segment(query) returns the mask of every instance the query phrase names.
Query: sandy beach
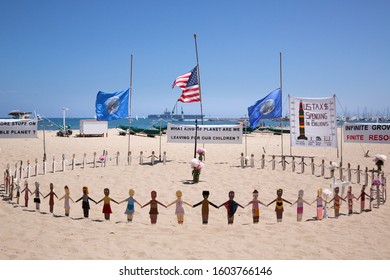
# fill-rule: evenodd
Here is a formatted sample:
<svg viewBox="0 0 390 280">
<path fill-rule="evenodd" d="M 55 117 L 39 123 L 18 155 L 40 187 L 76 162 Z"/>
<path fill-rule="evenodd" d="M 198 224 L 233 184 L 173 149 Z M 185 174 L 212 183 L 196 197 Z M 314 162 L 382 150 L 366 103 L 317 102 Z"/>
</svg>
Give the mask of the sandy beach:
<svg viewBox="0 0 390 280">
<path fill-rule="evenodd" d="M 18 206 L 15 199 L 11 202 L 4 200 L 0 202 L 0 260 L 24 259 L 29 260 L 74 259 L 167 259 L 171 260 L 226 259 L 319 259 L 326 260 L 353 259 L 390 259 L 390 245 L 386 244 L 390 233 L 389 203 L 383 204 L 369 212 L 347 216 L 348 208 L 346 202 L 341 205 L 342 216 L 334 220 L 333 208 L 328 210 L 330 218 L 322 221 L 315 221 L 316 207 L 304 205 L 303 222 L 296 222 L 296 207 L 286 204 L 282 223 L 276 223 L 275 205 L 260 206 L 260 222 L 253 225 L 251 207 L 237 210 L 233 225 L 227 225 L 226 208 L 217 209 L 210 207 L 209 225 L 202 225 L 201 209 L 185 206 L 184 225 L 178 225 L 174 205 L 167 209 L 160 206 L 157 225 L 150 225 L 149 207 L 141 208 L 136 205 L 133 223 L 128 223 L 124 213 L 127 205 L 110 203 L 113 211 L 110 221 L 104 221 L 103 204 L 91 204 L 90 217 L 84 220 L 81 203 L 71 204 L 70 217 L 64 217 L 63 201 L 55 200 L 54 215 L 49 212 L 49 198 L 42 200 L 40 212 L 36 212 L 32 195 L 27 208 L 23 206 L 24 200 L 22 195 Z M 248 136 L 248 155 L 254 153 L 256 161 L 254 168 L 241 168 L 239 156 L 245 150 L 245 145 L 206 145 L 206 161 L 198 184 L 189 184 L 192 178 L 189 163 L 193 157 L 193 144 L 167 144 L 166 135 L 162 135 L 162 150 L 167 152 L 167 163 L 150 166 L 150 157 L 152 150 L 159 154 L 159 137 L 151 138 L 131 135 L 132 164 L 128 165 L 126 161 L 128 138 L 117 134 L 117 130 L 110 130 L 108 137 L 98 138 L 56 137 L 54 132 L 46 132 L 46 145 L 48 160 L 47 173 L 44 177 L 40 166 L 38 177 L 32 176 L 27 179 L 32 191 L 36 180 L 41 184 L 41 192 L 45 195 L 49 193 L 49 184 L 54 183 L 54 191 L 60 198 L 64 193 L 64 186 L 69 185 L 71 197 L 75 200 L 82 196 L 82 186 L 88 186 L 91 198 L 98 200 L 104 197 L 103 189 L 109 187 L 111 198 L 120 201 L 128 197 L 129 188 L 135 189 L 135 199 L 142 204 L 149 202 L 151 190 L 157 191 L 157 200 L 165 204 L 174 202 L 177 189 L 183 191 L 183 200 L 192 205 L 201 201 L 203 190 L 210 190 L 210 201 L 218 205 L 228 200 L 228 192 L 232 190 L 238 203 L 245 205 L 251 200 L 253 189 L 259 190 L 259 199 L 266 204 L 276 198 L 276 190 L 281 187 L 284 191 L 283 198 L 291 202 L 296 201 L 299 189 L 305 190 L 304 198 L 309 202 L 315 200 L 318 187 L 328 188 L 332 182 L 327 168 L 324 177 L 319 176 L 321 170 L 317 167 L 314 176 L 307 165 L 304 174 L 300 174 L 299 165 L 293 173 L 289 164 L 284 172 L 278 162 L 274 171 L 268 161 L 264 169 L 260 169 L 260 159 L 265 149 L 266 161 L 271 160 L 271 155 L 281 155 L 280 136 L 266 133 L 253 133 Z M 0 167 L 3 172 L 8 162 L 13 170 L 16 162 L 22 160 L 25 166 L 28 160 L 33 163 L 36 157 L 42 165 L 43 148 L 41 130 L 37 139 L 0 139 Z M 387 145 L 343 143 L 343 163 L 354 168 L 359 164 L 362 169 L 375 167 L 371 157 L 376 154 L 389 155 Z M 292 155 L 314 156 L 316 165 L 324 159 L 328 167 L 330 161 L 340 162 L 336 149 L 320 148 L 316 149 L 292 147 Z M 80 165 L 84 153 L 88 154 L 86 161 L 91 162 L 95 151 L 99 157 L 103 150 L 108 150 L 108 160 L 105 168 L 98 164 L 95 169 L 89 163 L 84 170 Z M 356 197 L 360 194 L 361 185 L 356 183 L 356 176 L 353 172 L 351 186 Z M 284 154 L 290 154 L 288 133 L 284 137 Z M 63 171 L 60 162 L 63 153 L 68 160 L 67 170 Z M 79 164 L 71 171 L 70 161 L 74 153 Z M 139 151 L 143 151 L 145 157 L 143 166 L 138 163 Z M 51 164 L 53 155 L 57 162 L 56 171 L 53 175 Z M 354 212 L 360 212 L 360 202 L 354 201 Z M 386 175 L 390 171 L 389 163 L 385 162 L 384 170 Z M 120 155 L 118 167 L 114 157 L 119 150 Z M 364 157 L 364 150 L 369 150 L 370 157 Z"/>
</svg>

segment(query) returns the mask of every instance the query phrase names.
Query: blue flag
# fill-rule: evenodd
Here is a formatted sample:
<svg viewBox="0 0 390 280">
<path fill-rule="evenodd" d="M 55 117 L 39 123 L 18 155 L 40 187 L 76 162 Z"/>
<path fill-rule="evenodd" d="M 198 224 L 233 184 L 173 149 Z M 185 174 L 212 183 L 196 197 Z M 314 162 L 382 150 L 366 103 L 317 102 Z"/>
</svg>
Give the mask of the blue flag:
<svg viewBox="0 0 390 280">
<path fill-rule="evenodd" d="M 107 93 L 100 91 L 98 92 L 96 100 L 96 114 L 97 120 L 112 120 L 124 118 L 129 118 L 129 109 L 128 111 L 129 103 L 129 88 L 128 90 L 117 92 L 111 93 Z"/>
<path fill-rule="evenodd" d="M 258 126 L 260 119 L 267 119 L 282 118 L 282 107 L 281 92 L 280 87 L 270 93 L 262 99 L 257 101 L 254 105 L 248 107 L 248 114 L 251 128 L 254 129 Z"/>
</svg>

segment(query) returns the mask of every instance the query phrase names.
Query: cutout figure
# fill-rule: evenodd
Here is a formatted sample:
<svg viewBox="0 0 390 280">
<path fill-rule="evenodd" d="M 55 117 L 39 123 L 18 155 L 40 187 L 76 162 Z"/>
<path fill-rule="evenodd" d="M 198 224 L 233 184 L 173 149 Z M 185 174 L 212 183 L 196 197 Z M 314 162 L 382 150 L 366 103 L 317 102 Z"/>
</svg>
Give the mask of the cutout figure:
<svg viewBox="0 0 390 280">
<path fill-rule="evenodd" d="M 32 194 L 33 194 L 29 189 L 28 183 L 26 179 L 24 186 L 25 186 L 23 190 L 22 189 L 21 193 L 25 192 L 25 197 L 24 195 L 25 203 L 25 207 L 28 207 L 29 193 Z"/>
<path fill-rule="evenodd" d="M 77 200 L 76 199 L 76 203 L 82 200 L 82 207 L 85 219 L 89 217 L 89 211 L 90 207 L 89 200 L 93 201 L 96 205 L 98 203 L 93 199 L 89 197 L 89 194 L 88 187 L 85 186 L 82 188 L 83 194 L 84 195 Z"/>
<path fill-rule="evenodd" d="M 133 189 L 129 189 L 129 197 L 126 199 L 118 203 L 122 203 L 126 201 L 127 201 L 127 204 L 126 211 L 123 213 L 127 215 L 127 220 L 128 222 L 132 222 L 134 213 L 135 211 L 134 203 L 137 203 L 142 209 L 142 205 L 134 199 L 134 196 L 135 192 Z"/>
<path fill-rule="evenodd" d="M 209 194 L 210 194 L 209 191 L 203 191 L 202 194 L 204 199 L 198 203 L 194 205 L 193 204 L 193 208 L 198 207 L 196 206 L 202 205 L 201 211 L 202 215 L 202 224 L 208 224 L 209 212 L 209 205 L 211 205 L 216 208 L 218 209 L 218 206 L 217 206 L 208 200 Z"/>
<path fill-rule="evenodd" d="M 53 192 L 54 187 L 53 183 L 50 183 L 50 191 L 44 198 L 48 197 L 49 195 L 49 201 L 50 213 L 53 213 L 54 205 L 54 195 L 58 200 L 58 197 L 54 191 Z"/>
<path fill-rule="evenodd" d="M 347 194 L 344 198 L 345 200 L 347 197 L 348 201 L 348 214 L 351 215 L 353 214 L 353 199 L 354 199 L 358 200 L 357 199 L 353 193 L 352 192 L 352 186 L 349 186 Z"/>
<path fill-rule="evenodd" d="M 312 205 L 303 199 L 304 192 L 303 190 L 299 190 L 298 195 L 298 199 L 293 203 L 290 205 L 293 206 L 295 204 L 297 204 L 297 222 L 301 222 L 302 221 L 303 211 L 303 204 L 306 203 L 308 205 Z"/>
<path fill-rule="evenodd" d="M 316 198 L 311 204 L 315 202 L 316 202 L 317 216 L 317 220 L 322 220 L 323 218 L 323 210 L 324 206 L 323 205 L 323 193 L 322 188 L 319 188 L 317 191 L 317 196 Z"/>
<path fill-rule="evenodd" d="M 111 198 L 110 199 L 109 193 L 110 195 L 110 190 L 107 188 L 104 189 L 104 194 L 105 196 L 95 204 L 98 204 L 103 201 L 104 203 L 102 213 L 104 213 L 105 218 L 106 220 L 110 220 L 110 215 L 112 212 L 110 204 L 111 200 L 112 201 L 117 204 L 119 204 L 117 201 Z"/>
<path fill-rule="evenodd" d="M 248 202 L 248 203 L 245 207 L 251 204 L 252 204 L 252 209 L 253 223 L 255 224 L 259 222 L 260 212 L 259 204 L 260 204 L 267 207 L 268 206 L 259 200 L 258 199 L 259 192 L 255 189 L 253 192 L 253 197 L 252 201 Z"/>
<path fill-rule="evenodd" d="M 65 215 L 66 216 L 68 217 L 70 213 L 70 205 L 69 200 L 71 200 L 74 204 L 74 200 L 70 197 L 70 192 L 68 187 L 67 184 L 64 188 L 65 194 L 58 200 L 60 200 L 64 199 L 64 203 Z"/>
<path fill-rule="evenodd" d="M 36 203 L 36 210 L 39 211 L 40 209 L 40 202 L 41 204 L 40 196 L 44 197 L 45 198 L 41 192 L 40 191 L 40 187 L 39 182 L 35 182 L 35 187 L 34 196 L 35 194 L 34 201 L 35 205 Z"/>
<path fill-rule="evenodd" d="M 169 207 L 174 204 L 176 205 L 175 214 L 177 217 L 178 224 L 182 225 L 184 222 L 184 217 L 185 211 L 184 213 L 183 203 L 191 207 L 192 207 L 192 205 L 182 200 L 182 193 L 179 189 L 176 193 L 176 195 L 177 199 L 171 203 L 166 206 Z"/>
<path fill-rule="evenodd" d="M 334 196 L 329 202 L 329 203 L 333 201 L 334 201 L 334 213 L 335 218 L 338 218 L 340 215 L 339 211 L 340 209 L 340 200 L 342 200 L 346 202 L 339 194 L 339 187 L 336 187 L 334 190 Z"/>
<path fill-rule="evenodd" d="M 142 206 L 142 208 L 146 207 L 146 206 L 150 205 L 150 209 L 149 213 L 151 222 L 151 224 L 155 224 L 157 223 L 158 209 L 158 204 L 166 208 L 168 207 L 156 200 L 157 194 L 157 192 L 156 191 L 152 191 L 151 194 L 151 199 L 149 202 Z"/>
<path fill-rule="evenodd" d="M 284 211 L 283 202 L 289 203 L 291 205 L 292 203 L 282 198 L 283 192 L 283 190 L 282 189 L 278 189 L 277 192 L 277 198 L 275 199 L 267 205 L 267 207 L 273 203 L 277 202 L 276 203 L 275 210 L 276 214 L 277 222 L 282 222 L 283 214 Z"/>
<path fill-rule="evenodd" d="M 365 205 L 366 195 L 371 201 L 371 196 L 366 193 L 365 190 L 367 186 L 365 185 L 362 186 L 362 187 L 360 196 L 357 199 L 357 200 L 361 199 L 361 204 L 360 202 L 361 209 L 360 207 L 360 212 L 361 214 L 364 210 L 365 212 Z"/>
<path fill-rule="evenodd" d="M 234 191 L 230 191 L 228 195 L 229 196 L 229 200 L 221 204 L 218 208 L 224 205 L 227 210 L 227 215 L 228 225 L 232 225 L 234 221 L 234 215 L 238 207 L 245 208 L 235 201 L 234 202 L 234 198 L 235 194 Z"/>
</svg>

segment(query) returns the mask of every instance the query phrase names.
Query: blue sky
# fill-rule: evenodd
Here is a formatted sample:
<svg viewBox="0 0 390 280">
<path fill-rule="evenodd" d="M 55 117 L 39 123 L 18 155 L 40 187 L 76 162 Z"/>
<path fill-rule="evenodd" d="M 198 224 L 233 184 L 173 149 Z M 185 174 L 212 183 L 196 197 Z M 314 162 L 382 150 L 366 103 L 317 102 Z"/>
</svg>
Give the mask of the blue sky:
<svg viewBox="0 0 390 280">
<path fill-rule="evenodd" d="M 181 91 L 177 88 L 171 89 L 172 83 L 176 77 L 192 69 L 196 63 L 193 33 L 197 33 L 204 114 L 214 117 L 240 117 L 247 114 L 247 107 L 279 86 L 279 51 L 283 52 L 283 89 L 284 113 L 288 111 L 287 96 L 314 97 L 326 97 L 336 94 L 342 107 L 350 112 L 384 112 L 390 105 L 389 75 L 390 71 L 390 1 L 364 1 L 356 0 L 334 1 L 286 1 L 268 0 L 216 1 L 150 1 L 146 0 L 100 1 L 0 0 L 0 116 L 4 117 L 12 109 L 35 110 L 46 117 L 58 117 L 62 115 L 62 107 L 68 107 L 67 117 L 94 117 L 96 95 L 99 90 L 112 92 L 129 88 L 130 52 L 134 54 L 133 71 L 133 117 L 163 112 L 165 108 L 172 109 Z M 185 113 L 199 113 L 199 103 L 183 104 Z"/>
</svg>

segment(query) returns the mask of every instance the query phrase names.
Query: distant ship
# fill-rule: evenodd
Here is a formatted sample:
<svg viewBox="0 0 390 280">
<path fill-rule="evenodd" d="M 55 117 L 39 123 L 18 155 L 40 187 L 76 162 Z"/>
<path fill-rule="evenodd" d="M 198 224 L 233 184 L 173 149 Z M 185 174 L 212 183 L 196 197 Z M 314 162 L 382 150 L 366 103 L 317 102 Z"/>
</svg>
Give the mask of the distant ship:
<svg viewBox="0 0 390 280">
<path fill-rule="evenodd" d="M 184 114 L 183 109 L 182 107 L 181 110 L 181 114 L 175 113 L 174 112 L 177 107 L 177 104 L 176 104 L 171 113 L 168 109 L 165 109 L 164 113 L 162 114 L 152 114 L 148 115 L 148 118 L 161 118 L 166 120 L 177 121 L 186 121 L 201 120 L 204 116 L 205 115 L 197 114 Z"/>
</svg>

